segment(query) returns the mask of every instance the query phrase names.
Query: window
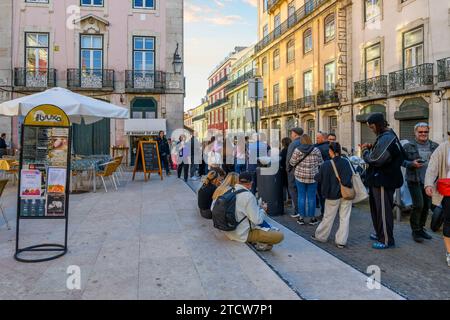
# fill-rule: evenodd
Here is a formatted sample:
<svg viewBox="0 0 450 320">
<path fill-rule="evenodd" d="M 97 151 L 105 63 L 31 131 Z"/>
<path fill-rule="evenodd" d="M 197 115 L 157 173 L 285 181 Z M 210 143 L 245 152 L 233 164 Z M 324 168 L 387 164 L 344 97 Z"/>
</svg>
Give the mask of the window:
<svg viewBox="0 0 450 320">
<path fill-rule="evenodd" d="M 303 37 L 304 41 L 304 54 L 311 52 L 313 48 L 312 30 L 311 29 L 307 29 L 304 33 Z"/>
<path fill-rule="evenodd" d="M 81 62 L 80 60 L 81 65 L 80 67 L 83 71 L 88 70 L 99 70 L 103 69 L 103 36 L 81 35 Z"/>
<path fill-rule="evenodd" d="M 264 94 L 263 99 L 263 105 L 266 106 L 267 106 L 267 102 L 268 94 L 267 95 L 268 91 L 266 87 L 263 91 L 263 96 Z"/>
<path fill-rule="evenodd" d="M 262 75 L 265 76 L 268 74 L 268 68 L 267 57 L 264 57 L 262 60 Z"/>
<path fill-rule="evenodd" d="M 243 105 L 246 107 L 247 106 L 248 92 L 249 91 L 245 90 L 243 92 Z"/>
<path fill-rule="evenodd" d="M 241 105 L 241 92 L 238 92 L 237 95 L 237 106 L 240 107 Z"/>
<path fill-rule="evenodd" d="M 133 71 L 148 71 L 153 72 L 155 69 L 155 48 L 154 44 L 155 40 L 153 37 L 134 37 L 133 42 L 134 42 L 133 49 Z"/>
<path fill-rule="evenodd" d="M 335 37 L 335 15 L 333 14 L 331 14 L 326 17 L 324 22 L 325 34 L 325 43 L 326 43 L 334 39 Z"/>
<path fill-rule="evenodd" d="M 280 53 L 279 49 L 276 49 L 273 54 L 273 69 L 275 70 L 279 68 L 280 66 Z"/>
<path fill-rule="evenodd" d="M 292 77 L 287 80 L 287 101 L 290 102 L 294 100 L 295 93 L 294 78 L 293 79 Z"/>
<path fill-rule="evenodd" d="M 268 25 L 266 25 L 268 24 L 264 25 L 263 30 L 263 37 L 264 39 L 267 35 L 268 36 L 269 31 L 268 30 Z"/>
<path fill-rule="evenodd" d="M 307 132 L 310 137 L 311 137 L 312 141 L 315 141 L 315 120 L 313 119 L 311 119 L 307 121 Z"/>
<path fill-rule="evenodd" d="M 280 14 L 277 14 L 274 18 L 274 28 L 275 36 L 280 35 L 281 33 L 281 18 Z"/>
<path fill-rule="evenodd" d="M 81 6 L 103 6 L 103 0 L 81 0 Z"/>
<path fill-rule="evenodd" d="M 26 49 L 25 47 L 26 56 L 25 58 L 26 68 L 32 70 L 47 70 L 49 66 L 49 35 L 42 33 L 26 33 Z"/>
<path fill-rule="evenodd" d="M 27 0 L 24 2 L 29 3 L 49 3 L 48 0 Z"/>
<path fill-rule="evenodd" d="M 133 0 L 133 8 L 144 9 L 155 9 L 154 2 L 154 0 Z"/>
<path fill-rule="evenodd" d="M 338 124 L 337 120 L 337 116 L 330 116 L 328 119 L 329 128 L 328 132 L 331 133 L 336 134 Z"/>
<path fill-rule="evenodd" d="M 336 70 L 335 66 L 335 62 L 332 62 L 325 65 L 325 91 L 330 91 L 335 89 Z"/>
<path fill-rule="evenodd" d="M 266 12 L 268 7 L 268 0 L 263 0 L 263 11 Z"/>
<path fill-rule="evenodd" d="M 404 68 L 414 67 L 420 65 L 424 63 L 424 37 L 423 26 L 414 30 L 410 31 L 404 33 L 403 38 L 403 57 L 404 61 L 403 62 Z"/>
<path fill-rule="evenodd" d="M 304 73 L 304 97 L 308 97 L 313 96 L 313 72 L 311 71 L 309 71 Z"/>
<path fill-rule="evenodd" d="M 291 1 L 288 6 L 288 27 L 292 27 L 296 22 L 295 7 L 295 2 L 293 1 Z"/>
<path fill-rule="evenodd" d="M 381 16 L 381 0 L 364 0 L 364 8 L 365 20 L 366 22 L 370 22 L 377 19 L 377 18 Z"/>
<path fill-rule="evenodd" d="M 365 49 L 365 78 L 368 79 L 380 76 L 381 74 L 381 46 L 379 43 Z"/>
<path fill-rule="evenodd" d="M 280 103 L 279 88 L 279 84 L 275 84 L 273 87 L 273 103 L 274 105 L 278 105 Z"/>
<path fill-rule="evenodd" d="M 287 44 L 287 61 L 288 63 L 294 61 L 295 59 L 295 42 L 294 40 L 290 40 Z"/>
</svg>

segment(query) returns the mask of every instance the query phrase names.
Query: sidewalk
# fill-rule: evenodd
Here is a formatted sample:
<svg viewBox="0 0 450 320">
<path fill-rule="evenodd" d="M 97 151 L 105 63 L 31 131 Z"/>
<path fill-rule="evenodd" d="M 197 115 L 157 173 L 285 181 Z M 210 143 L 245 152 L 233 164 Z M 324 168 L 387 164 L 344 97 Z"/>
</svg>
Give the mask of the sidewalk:
<svg viewBox="0 0 450 320">
<path fill-rule="evenodd" d="M 8 188 L 3 204 L 13 228 L 8 232 L 0 218 L 0 299 L 193 299 L 256 300 L 299 299 L 298 295 L 285 284 L 247 245 L 229 241 L 197 213 L 195 196 L 186 184 L 173 176 L 161 182 L 155 175 L 150 182 L 137 181 L 124 183 L 118 192 L 76 195 L 70 197 L 69 236 L 69 253 L 56 261 L 38 264 L 24 264 L 16 262 L 13 258 L 15 242 L 15 188 Z M 52 241 L 61 242 L 63 235 L 63 222 L 25 221 L 22 239 L 22 245 Z M 67 268 L 72 265 L 81 267 L 81 290 L 67 290 Z"/>
<path fill-rule="evenodd" d="M 269 252 L 259 252 L 260 257 L 264 260 L 297 292 L 305 299 L 330 300 L 330 299 L 345 300 L 400 300 L 404 298 L 383 286 L 378 290 L 370 290 L 367 286 L 367 280 L 368 276 L 362 273 L 306 240 L 270 218 L 269 222 L 280 229 L 285 235 L 285 239 L 280 245 L 274 246 L 273 250 Z M 193 190 L 198 190 L 201 184 L 199 181 L 191 181 L 190 179 L 189 184 Z"/>
</svg>

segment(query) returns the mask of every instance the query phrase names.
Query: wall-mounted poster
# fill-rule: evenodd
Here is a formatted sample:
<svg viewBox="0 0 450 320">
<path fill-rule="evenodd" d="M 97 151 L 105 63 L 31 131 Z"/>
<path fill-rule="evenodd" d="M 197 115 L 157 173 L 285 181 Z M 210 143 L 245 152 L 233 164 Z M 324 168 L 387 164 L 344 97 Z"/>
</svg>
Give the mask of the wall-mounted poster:
<svg viewBox="0 0 450 320">
<path fill-rule="evenodd" d="M 41 191 L 42 177 L 40 170 L 21 170 L 21 176 L 20 195 L 21 199 L 40 199 L 42 190 Z"/>
</svg>

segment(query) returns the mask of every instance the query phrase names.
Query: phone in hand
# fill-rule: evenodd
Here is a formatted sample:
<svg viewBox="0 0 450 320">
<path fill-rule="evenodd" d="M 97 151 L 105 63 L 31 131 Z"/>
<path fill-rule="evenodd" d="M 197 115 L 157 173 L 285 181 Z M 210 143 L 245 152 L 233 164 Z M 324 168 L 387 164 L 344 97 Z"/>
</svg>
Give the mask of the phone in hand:
<svg viewBox="0 0 450 320">
<path fill-rule="evenodd" d="M 421 164 L 425 164 L 426 162 L 426 161 L 422 159 L 419 159 L 418 158 L 417 163 Z"/>
</svg>

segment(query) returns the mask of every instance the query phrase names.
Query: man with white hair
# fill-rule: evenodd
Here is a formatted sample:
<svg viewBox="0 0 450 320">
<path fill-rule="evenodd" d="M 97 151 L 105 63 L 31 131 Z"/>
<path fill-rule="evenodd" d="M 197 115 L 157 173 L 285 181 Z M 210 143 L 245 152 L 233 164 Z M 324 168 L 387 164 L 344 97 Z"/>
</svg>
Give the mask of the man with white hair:
<svg viewBox="0 0 450 320">
<path fill-rule="evenodd" d="M 431 198 L 426 195 L 424 186 L 425 176 L 430 158 L 433 152 L 437 149 L 439 145 L 429 139 L 429 133 L 430 129 L 428 123 L 423 122 L 416 124 L 414 129 L 415 133 L 415 139 L 411 141 L 404 146 L 406 157 L 403 165 L 406 169 L 406 177 L 413 204 L 413 209 L 410 218 L 410 223 L 412 231 L 412 237 L 416 242 L 421 243 L 426 239 L 429 240 L 433 238 L 424 230 L 425 225 L 431 205 Z"/>
</svg>

